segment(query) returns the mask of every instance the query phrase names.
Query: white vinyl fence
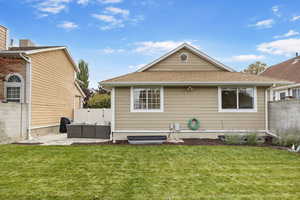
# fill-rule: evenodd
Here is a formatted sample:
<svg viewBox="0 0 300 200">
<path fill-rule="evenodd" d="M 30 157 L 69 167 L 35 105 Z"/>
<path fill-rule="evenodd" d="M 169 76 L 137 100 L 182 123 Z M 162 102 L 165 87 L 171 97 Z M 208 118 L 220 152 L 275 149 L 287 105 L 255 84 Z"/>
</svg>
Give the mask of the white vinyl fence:
<svg viewBox="0 0 300 200">
<path fill-rule="evenodd" d="M 96 124 L 94 123 L 106 125 L 110 124 L 112 119 L 111 109 L 76 109 L 74 115 L 74 122 L 77 123 L 83 123 Z"/>
</svg>

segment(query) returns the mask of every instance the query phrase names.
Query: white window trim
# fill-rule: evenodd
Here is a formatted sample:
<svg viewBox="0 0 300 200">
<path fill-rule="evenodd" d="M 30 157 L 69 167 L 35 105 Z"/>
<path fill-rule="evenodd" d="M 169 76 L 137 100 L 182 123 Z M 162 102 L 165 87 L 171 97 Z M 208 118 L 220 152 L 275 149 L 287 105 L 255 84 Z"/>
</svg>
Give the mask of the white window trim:
<svg viewBox="0 0 300 200">
<path fill-rule="evenodd" d="M 20 87 L 20 102 L 15 102 L 18 103 L 24 103 L 24 80 L 22 76 L 18 73 L 12 73 L 8 74 L 5 78 L 4 87 L 4 95 L 6 102 L 7 100 L 7 87 Z M 7 82 L 8 80 L 11 76 L 17 76 L 21 79 L 21 83 L 15 83 Z"/>
<path fill-rule="evenodd" d="M 130 112 L 164 112 L 164 89 L 161 85 L 160 90 L 160 109 L 134 109 L 134 91 L 133 93 L 134 88 L 152 88 L 150 87 L 131 87 L 130 90 Z"/>
<path fill-rule="evenodd" d="M 231 86 L 227 87 L 220 87 L 219 85 L 218 90 L 218 112 L 257 112 L 257 88 L 255 87 L 246 87 L 248 86 L 242 87 L 244 86 L 234 87 Z M 253 88 L 254 90 L 254 98 L 253 96 L 254 100 L 254 105 L 253 109 L 223 109 L 222 106 L 222 91 L 221 89 L 223 88 Z M 237 107 L 239 103 L 237 100 Z M 238 95 L 237 93 L 237 97 L 238 99 Z"/>
<path fill-rule="evenodd" d="M 179 54 L 179 59 L 181 63 L 188 63 L 189 59 L 189 54 L 187 52 L 183 52 Z M 186 57 L 188 58 L 184 61 L 181 60 L 181 56 L 184 55 L 188 56 Z"/>
<path fill-rule="evenodd" d="M 281 99 L 280 95 L 281 93 L 285 93 L 285 98 L 289 96 L 288 91 L 289 90 L 281 90 L 283 91 L 278 91 L 278 100 L 284 100 L 282 99 Z"/>
</svg>

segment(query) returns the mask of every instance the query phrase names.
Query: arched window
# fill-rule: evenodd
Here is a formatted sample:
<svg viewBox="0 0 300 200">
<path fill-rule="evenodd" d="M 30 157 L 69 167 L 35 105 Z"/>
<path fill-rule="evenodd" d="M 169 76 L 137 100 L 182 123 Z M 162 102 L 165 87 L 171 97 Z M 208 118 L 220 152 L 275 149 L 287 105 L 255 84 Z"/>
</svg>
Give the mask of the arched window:
<svg viewBox="0 0 300 200">
<path fill-rule="evenodd" d="M 5 93 L 6 101 L 11 102 L 22 102 L 23 98 L 23 93 L 24 89 L 23 86 L 24 82 L 22 76 L 18 74 L 14 73 L 13 74 L 9 74 L 6 78 L 5 87 Z"/>
</svg>

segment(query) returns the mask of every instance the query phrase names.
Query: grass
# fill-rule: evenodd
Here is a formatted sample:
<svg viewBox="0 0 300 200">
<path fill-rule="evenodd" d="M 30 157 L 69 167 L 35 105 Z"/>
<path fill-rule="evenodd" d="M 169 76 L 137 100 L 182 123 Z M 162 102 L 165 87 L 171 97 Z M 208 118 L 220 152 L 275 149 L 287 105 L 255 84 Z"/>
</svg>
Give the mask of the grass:
<svg viewBox="0 0 300 200">
<path fill-rule="evenodd" d="M 67 147 L 57 146 L 25 146 L 3 145 L 0 148 L 0 200 L 24 200 L 53 199 L 62 200 L 69 199 L 76 200 L 145 199 L 161 199 L 165 200 L 182 199 L 188 200 L 195 199 L 240 200 L 281 199 L 300 199 L 300 155 L 286 151 L 260 147 L 226 146 L 106 146 L 71 146 Z"/>
</svg>

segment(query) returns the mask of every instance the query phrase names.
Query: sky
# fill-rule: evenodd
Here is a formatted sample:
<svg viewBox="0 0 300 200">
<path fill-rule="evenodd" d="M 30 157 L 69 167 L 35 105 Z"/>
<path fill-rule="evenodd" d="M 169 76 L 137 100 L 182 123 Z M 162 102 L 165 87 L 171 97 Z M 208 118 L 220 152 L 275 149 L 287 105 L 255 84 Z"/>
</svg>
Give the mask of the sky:
<svg viewBox="0 0 300 200">
<path fill-rule="evenodd" d="M 0 0 L 0 24 L 9 28 L 10 38 L 14 39 L 14 44 L 17 45 L 19 39 L 31 39 L 36 45 L 60 45 L 67 46 L 76 61 L 82 59 L 89 63 L 90 73 L 90 87 L 95 88 L 100 81 L 120 75 L 132 72 L 185 42 L 189 43 L 214 58 L 238 71 L 242 70 L 255 61 L 261 61 L 271 65 L 275 64 L 295 56 L 295 52 L 300 52 L 300 0 L 253 0 L 249 1 L 231 0 L 134 0 Z"/>
</svg>

